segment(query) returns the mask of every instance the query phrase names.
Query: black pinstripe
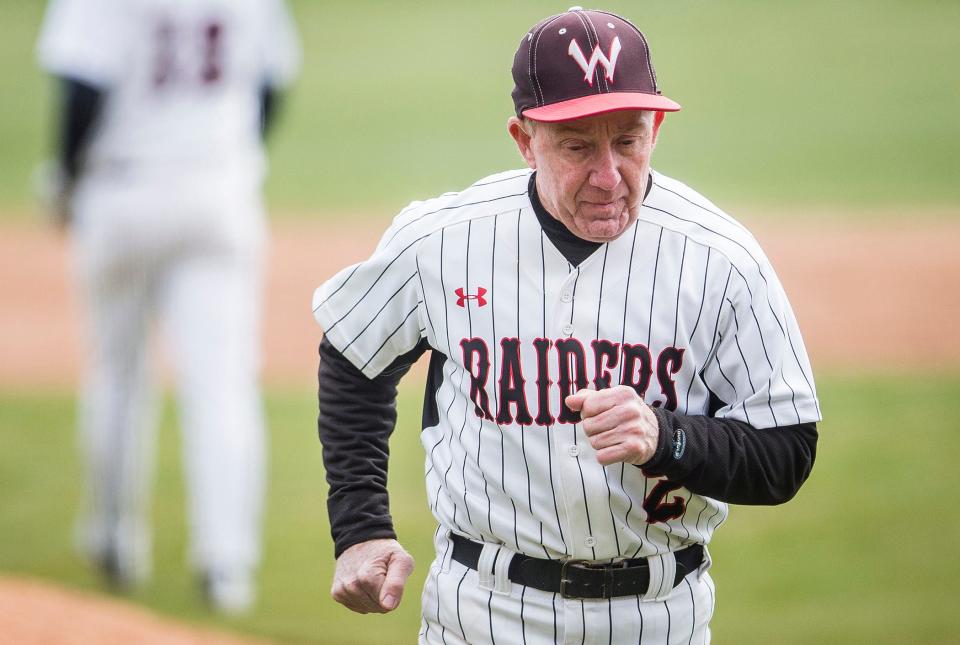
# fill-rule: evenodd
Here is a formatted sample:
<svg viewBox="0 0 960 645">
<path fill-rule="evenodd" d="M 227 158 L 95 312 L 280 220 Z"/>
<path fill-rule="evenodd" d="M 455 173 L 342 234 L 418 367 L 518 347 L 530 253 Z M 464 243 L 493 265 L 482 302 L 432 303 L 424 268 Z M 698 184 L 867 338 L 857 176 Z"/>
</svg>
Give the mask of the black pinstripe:
<svg viewBox="0 0 960 645">
<path fill-rule="evenodd" d="M 745 417 L 747 423 L 751 423 L 749 413 L 746 407 L 745 400 L 740 396 L 739 391 L 724 371 L 722 365 L 721 359 L 719 353 L 715 358 L 715 363 L 720 374 L 734 392 L 734 399 L 741 401 L 741 407 L 744 413 Z"/>
<path fill-rule="evenodd" d="M 427 295 L 423 283 L 422 271 L 420 267 L 419 259 L 420 259 L 418 254 L 416 258 L 417 275 L 420 282 L 421 294 L 424 299 L 424 306 L 427 316 L 430 332 L 434 337 L 436 342 L 439 344 L 439 339 L 437 336 L 436 327 L 434 326 L 430 312 L 430 307 L 426 300 Z M 441 299 L 446 303 L 446 298 Z M 448 343 L 448 352 L 449 350 L 449 341 Z"/>
<path fill-rule="evenodd" d="M 739 335 L 740 329 L 737 312 L 733 302 L 728 299 L 728 302 L 733 313 L 733 319 L 735 328 L 734 335 L 734 341 L 746 372 L 752 395 L 756 395 L 757 390 L 754 384 L 749 364 L 745 357 L 742 347 L 739 341 Z M 742 406 L 746 415 L 746 400 L 744 400 Z M 719 357 L 718 359 L 718 367 L 719 365 Z"/>
<path fill-rule="evenodd" d="M 626 283 L 624 289 L 624 301 L 623 316 L 620 345 L 622 349 L 626 339 L 626 331 L 627 317 L 631 279 L 633 274 L 633 263 L 636 250 L 636 245 L 639 227 L 635 221 L 633 228 L 633 237 L 630 249 L 630 257 L 628 263 Z M 623 479 L 624 477 L 625 466 L 621 464 L 621 474 L 620 483 L 623 491 L 628 500 L 628 507 L 624 519 L 626 525 L 631 528 L 630 522 L 630 518 L 633 507 L 633 496 L 627 493 Z M 636 529 L 634 533 L 639 533 Z M 621 374 L 623 367 L 621 366 Z"/>
<path fill-rule="evenodd" d="M 683 578 L 683 582 L 685 583 L 690 594 L 691 610 L 691 632 L 690 637 L 688 640 L 688 645 L 692 644 L 692 640 L 695 633 L 697 618 L 697 608 L 692 586 L 687 578 Z"/>
<path fill-rule="evenodd" d="M 703 284 L 699 310 L 696 321 L 689 336 L 691 340 L 694 338 L 700 322 L 706 298 L 706 293 L 712 249 L 708 247 L 707 252 L 707 258 L 705 263 Z M 696 379 L 691 377 L 688 386 L 684 408 L 689 413 L 689 398 L 692 387 Z M 695 369 L 695 374 L 699 372 Z M 721 303 L 723 302 L 723 298 L 721 298 Z"/>
<path fill-rule="evenodd" d="M 557 623 L 556 600 L 558 594 L 554 593 L 551 601 L 551 605 L 553 610 L 553 632 L 554 644 L 557 645 Z"/>
<path fill-rule="evenodd" d="M 457 586 L 456 598 L 457 618 L 463 640 L 467 640 L 464 628 L 462 622 L 460 607 L 460 590 L 464 580 L 469 570 L 465 568 L 464 572 Z"/>
<path fill-rule="evenodd" d="M 366 368 L 369 364 L 383 349 L 394 335 L 403 328 L 406 322 L 417 310 L 419 306 L 414 306 L 414 308 L 410 310 L 399 325 L 392 331 L 378 348 L 361 367 L 361 371 Z"/>
<path fill-rule="evenodd" d="M 608 610 L 608 645 L 612 645 L 613 641 L 613 628 L 612 605 L 612 600 L 608 598 L 607 600 Z"/>
<path fill-rule="evenodd" d="M 653 185 L 665 191 L 674 195 L 696 207 L 718 217 L 728 223 L 735 226 L 745 232 L 750 232 L 742 224 L 731 217 L 719 211 L 715 211 L 695 202 L 680 194 L 655 181 L 654 180 Z M 643 205 L 647 205 L 645 201 Z"/>
<path fill-rule="evenodd" d="M 411 248 L 429 235 L 423 235 L 410 243 L 388 263 L 373 282 L 345 313 L 336 321 L 324 330 L 327 334 L 355 310 L 357 306 L 366 299 L 372 290 L 379 282 L 395 262 L 405 253 Z M 333 296 L 331 294 L 313 310 L 315 311 L 324 305 Z M 350 277 L 336 290 L 338 291 L 345 286 L 354 273 L 351 273 Z"/>
<path fill-rule="evenodd" d="M 600 322 L 602 314 L 603 289 L 606 265 L 609 249 L 609 244 L 605 244 L 604 247 L 600 279 L 600 286 L 597 299 L 597 313 L 596 317 L 597 323 L 595 338 L 600 339 Z M 613 533 L 617 552 L 621 552 L 619 533 L 617 529 L 615 516 L 613 511 L 612 496 L 612 491 L 610 485 L 609 476 L 605 476 L 604 481 L 607 489 L 608 499 L 608 505 Z M 621 462 L 619 466 L 621 474 L 621 486 L 624 466 Z M 604 467 L 605 471 L 609 467 Z"/>
<path fill-rule="evenodd" d="M 641 603 L 641 596 L 637 594 L 637 608 L 640 621 L 640 632 L 638 638 L 638 644 L 642 644 L 643 636 L 644 622 L 644 618 Z"/>
<path fill-rule="evenodd" d="M 575 458 L 578 466 L 583 494 L 584 509 L 587 522 L 587 528 L 589 536 L 593 534 L 592 524 L 585 481 L 583 471 L 579 454 Z M 570 323 L 572 324 L 574 319 L 574 312 L 576 300 L 576 292 L 579 279 L 580 270 L 578 266 L 576 270 L 576 278 L 574 279 L 573 294 L 573 298 L 571 305 Z M 573 424 L 573 439 L 574 445 L 578 444 L 576 429 L 578 424 Z M 596 559 L 596 550 L 594 545 L 591 549 L 594 559 Z M 570 370 L 572 376 L 574 371 Z"/>
<path fill-rule="evenodd" d="M 706 528 L 713 532 L 723 521 L 722 517 L 720 520 L 715 526 L 711 527 L 710 526 L 711 521 L 721 514 L 719 506 L 714 512 L 707 520 L 705 524 Z"/>
<path fill-rule="evenodd" d="M 547 427 L 546 437 L 547 441 L 547 447 L 548 467 L 550 475 L 550 484 L 559 535 L 564 546 L 564 551 L 569 551 L 563 534 L 562 523 L 559 516 L 559 508 L 557 504 L 556 492 L 554 482 L 552 456 L 552 443 L 551 439 L 553 432 L 553 425 Z M 545 282 L 546 278 L 544 249 L 545 233 L 541 230 L 540 241 L 541 239 L 541 280 L 542 310 L 543 314 L 542 325 L 543 332 L 542 337 L 547 338 L 546 325 L 546 286 Z"/>
<path fill-rule="evenodd" d="M 449 565 L 448 558 L 452 548 L 452 543 L 449 537 L 445 541 L 444 551 L 443 554 L 439 560 L 440 566 L 440 571 L 438 571 L 438 579 L 439 577 L 439 572 Z M 438 581 L 437 587 L 438 591 L 438 599 L 437 618 L 437 622 L 441 624 L 442 632 L 442 637 L 445 630 L 441 622 L 439 615 L 441 603 L 439 601 L 439 578 Z M 443 527 L 438 525 L 435 536 L 443 531 Z"/>
<path fill-rule="evenodd" d="M 646 346 L 649 349 L 652 343 L 652 323 L 654 316 L 654 306 L 659 268 L 660 251 L 661 251 L 663 236 L 663 228 L 661 227 L 658 239 L 651 287 L 650 304 L 650 308 L 648 316 L 648 329 Z M 649 493 L 649 489 L 650 477 L 644 477 L 644 490 L 643 499 L 645 500 Z M 644 520 L 644 536 L 645 540 L 650 541 L 649 534 L 650 522 Z M 634 554 L 633 557 L 637 557 L 640 553 L 642 549 L 642 542 Z M 656 553 L 661 554 L 660 547 L 656 545 Z M 635 224 L 636 229 L 640 227 Z M 646 517 L 646 510 L 644 514 Z"/>
<path fill-rule="evenodd" d="M 439 274 L 442 294 L 448 293 L 444 280 L 445 272 L 443 268 L 443 262 L 445 246 L 445 228 L 440 229 L 440 252 L 439 256 L 440 268 Z M 449 304 L 447 298 L 443 298 L 444 303 L 445 323 L 447 338 L 448 357 L 454 356 L 452 344 L 450 337 Z M 454 463 L 452 447 L 453 430 L 451 426 L 449 433 L 448 449 L 450 449 L 450 462 L 444 474 L 444 486 L 446 486 L 447 477 Z M 471 531 L 464 530 L 456 518 L 457 506 L 453 503 L 453 519 L 458 529 L 465 534 L 474 535 Z M 461 436 L 465 426 L 469 404 L 466 401 L 463 418 L 463 424 L 460 431 Z M 462 390 L 464 376 L 464 372 L 460 369 L 460 381 L 458 389 Z M 457 398 L 454 394 L 447 409 L 448 418 L 449 412 Z M 472 523 L 468 506 L 464 504 L 468 523 Z M 465 471 L 463 477 L 465 497 L 467 489 Z M 462 445 L 458 440 L 458 447 Z M 464 453 L 464 466 L 466 457 Z"/>
<path fill-rule="evenodd" d="M 344 352 L 358 339 L 365 333 L 392 301 L 414 277 L 417 277 L 418 273 L 414 273 L 404 281 L 402 285 L 388 298 L 376 313 L 370 319 L 360 332 L 343 347 L 340 351 Z"/>
<path fill-rule="evenodd" d="M 497 201 L 526 195 L 526 190 L 522 191 L 524 192 L 502 196 L 491 199 L 442 207 L 426 213 L 422 214 L 399 227 L 385 244 L 389 245 L 402 230 L 426 217 L 442 212 L 450 210 L 457 210 L 473 206 L 477 206 L 490 203 Z M 516 177 L 511 177 L 503 180 L 516 179 Z M 491 184 L 496 183 L 500 182 L 491 182 Z"/>
<path fill-rule="evenodd" d="M 357 264 L 346 277 L 342 283 L 332 292 L 316 307 L 312 310 L 315 312 L 321 307 L 342 289 L 346 285 L 356 272 L 360 268 L 361 264 Z"/>
<path fill-rule="evenodd" d="M 525 596 L 526 586 L 521 586 L 520 607 L 520 614 L 521 628 L 522 642 L 526 645 L 526 628 L 524 612 L 525 608 Z"/>
<path fill-rule="evenodd" d="M 677 294 L 675 310 L 675 322 L 673 339 L 672 344 L 675 348 L 677 341 L 679 317 L 679 311 L 680 295 L 682 291 L 683 275 L 684 266 L 686 255 L 688 237 L 684 236 L 679 272 L 677 280 Z M 698 313 L 697 321 L 699 321 L 699 311 Z M 701 309 L 702 307 L 702 300 L 701 302 Z"/>
<path fill-rule="evenodd" d="M 529 465 L 525 448 L 525 438 L 526 434 L 525 430 L 521 432 L 521 452 L 523 457 L 527 482 L 528 504 L 528 510 L 533 517 L 532 502 L 532 489 Z M 520 318 L 520 292 L 521 288 L 520 279 L 520 266 L 518 261 L 516 268 L 517 315 L 517 338 L 521 339 Z M 520 231 L 522 210 L 518 210 L 517 217 L 517 245 L 518 253 L 521 246 L 521 238 Z M 539 522 L 540 526 L 541 536 L 542 538 L 542 522 Z M 546 548 L 544 545 L 544 550 L 546 553 Z"/>
<path fill-rule="evenodd" d="M 490 633 L 491 644 L 495 645 L 496 641 L 494 636 L 492 602 L 493 594 L 492 589 L 489 593 L 487 606 L 488 616 L 488 621 Z M 494 560 L 491 566 L 491 570 L 495 572 L 497 560 L 499 559 L 501 552 L 499 549 L 494 556 Z"/>
<path fill-rule="evenodd" d="M 669 608 L 669 604 L 667 600 L 664 600 L 663 605 L 667 615 L 667 630 L 665 642 L 668 643 L 670 642 L 670 635 L 672 624 L 672 619 L 671 614 Z"/>
<path fill-rule="evenodd" d="M 582 623 L 581 636 L 581 645 L 585 644 L 586 633 L 585 618 L 585 609 L 583 600 L 580 600 L 581 616 Z"/>
<path fill-rule="evenodd" d="M 679 274 L 677 280 L 677 294 L 675 310 L 675 319 L 674 334 L 672 344 L 675 348 L 677 344 L 679 317 L 679 306 L 683 283 L 683 277 L 685 262 L 688 238 L 683 235 L 683 245 L 680 264 Z M 688 540 L 690 537 L 690 532 L 684 523 L 689 503 L 692 498 L 692 493 L 690 493 L 684 502 L 683 509 L 683 513 L 680 518 L 680 527 L 684 529 Z M 691 343 L 701 316 L 706 286 L 706 274 L 705 272 L 704 287 L 704 291 L 701 297 L 701 301 L 696 321 L 687 341 Z M 690 382 L 690 386 L 688 386 L 687 403 L 689 402 L 689 392 L 695 379 L 695 375 L 691 375 Z M 671 534 L 666 531 L 668 551 L 671 549 Z M 710 250 L 708 246 L 708 260 Z"/>
</svg>

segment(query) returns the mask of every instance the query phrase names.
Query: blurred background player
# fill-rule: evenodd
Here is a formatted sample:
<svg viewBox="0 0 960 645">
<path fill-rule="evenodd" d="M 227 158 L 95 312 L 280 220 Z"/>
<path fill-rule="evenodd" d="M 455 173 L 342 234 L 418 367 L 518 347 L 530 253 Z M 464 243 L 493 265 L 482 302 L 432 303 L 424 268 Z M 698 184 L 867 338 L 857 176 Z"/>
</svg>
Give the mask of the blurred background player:
<svg viewBox="0 0 960 645">
<path fill-rule="evenodd" d="M 87 467 L 86 499 L 78 524 L 78 546 L 116 587 L 131 587 L 147 579 L 151 566 L 149 503 L 155 447 L 155 413 L 148 366 L 148 331 L 155 320 L 160 323 L 173 351 L 189 502 L 192 562 L 212 607 L 227 612 L 245 611 L 255 599 L 254 577 L 260 556 L 260 525 L 265 483 L 265 440 L 258 378 L 262 267 L 266 228 L 260 187 L 266 170 L 263 141 L 282 89 L 293 79 L 299 65 L 299 46 L 292 20 L 282 0 L 54 0 L 48 7 L 37 50 L 42 67 L 57 78 L 62 92 L 58 157 L 50 190 L 55 215 L 71 228 L 75 267 L 86 315 L 89 351 L 81 403 L 80 444 Z"/>
</svg>

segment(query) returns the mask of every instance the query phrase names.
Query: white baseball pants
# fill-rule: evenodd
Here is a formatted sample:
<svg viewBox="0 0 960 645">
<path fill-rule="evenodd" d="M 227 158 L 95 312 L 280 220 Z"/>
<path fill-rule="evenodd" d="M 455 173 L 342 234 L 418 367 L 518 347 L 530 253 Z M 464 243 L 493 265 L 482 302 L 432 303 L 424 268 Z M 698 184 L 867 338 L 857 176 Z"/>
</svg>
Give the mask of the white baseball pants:
<svg viewBox="0 0 960 645">
<path fill-rule="evenodd" d="M 262 250 L 264 226 L 259 200 L 248 188 L 238 188 L 226 181 L 194 176 L 188 180 L 156 182 L 154 189 L 147 180 L 93 179 L 84 183 L 75 200 L 74 246 L 79 284 L 86 315 L 89 353 L 81 406 L 80 441 L 87 468 L 86 505 L 79 525 L 82 548 L 92 557 L 113 548 L 124 567 L 148 568 L 150 549 L 149 504 L 155 446 L 155 406 L 152 402 L 148 337 L 152 321 L 160 322 L 174 360 L 188 495 L 192 563 L 200 570 L 252 570 L 259 560 L 265 461 L 265 442 L 258 380 Z"/>
<path fill-rule="evenodd" d="M 490 572 L 487 580 L 481 582 L 479 573 L 451 559 L 452 546 L 444 535 L 437 538 L 438 556 L 431 566 L 422 595 L 422 620 L 419 638 L 421 644 L 473 645 L 499 643 L 503 645 L 594 644 L 646 643 L 653 645 L 710 643 L 709 623 L 713 613 L 715 588 L 708 572 L 709 564 L 690 574 L 662 599 L 645 601 L 636 596 L 607 599 L 577 600 L 510 582 L 506 577 L 506 565 Z"/>
</svg>

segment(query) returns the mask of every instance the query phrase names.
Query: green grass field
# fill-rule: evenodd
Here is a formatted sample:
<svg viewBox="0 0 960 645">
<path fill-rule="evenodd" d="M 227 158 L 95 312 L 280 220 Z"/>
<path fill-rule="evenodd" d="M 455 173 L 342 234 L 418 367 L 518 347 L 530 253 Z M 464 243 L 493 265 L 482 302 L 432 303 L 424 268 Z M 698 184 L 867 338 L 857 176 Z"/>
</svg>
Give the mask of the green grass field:
<svg viewBox="0 0 960 645">
<path fill-rule="evenodd" d="M 605 6 L 635 19 L 649 35 L 662 89 L 686 108 L 667 120 L 654 162 L 660 170 L 681 177 L 720 203 L 848 204 L 862 207 L 912 204 L 941 205 L 960 200 L 958 177 L 960 57 L 960 3 L 931 0 L 816 0 L 800 3 L 690 0 L 640 3 L 612 0 Z M 509 70 L 517 41 L 534 21 L 569 5 L 542 1 L 361 2 L 300 0 L 292 2 L 304 41 L 304 70 L 272 145 L 273 171 L 268 191 L 276 210 L 323 216 L 345 211 L 390 215 L 411 200 L 462 187 L 493 171 L 522 164 L 503 128 L 511 111 Z M 33 49 L 43 8 L 42 0 L 18 0 L 0 4 L 0 205 L 19 213 L 29 208 L 28 172 L 49 148 L 52 91 L 34 63 Z"/>
<path fill-rule="evenodd" d="M 955 459 L 960 446 L 955 424 L 944 421 L 960 417 L 960 375 L 938 377 L 821 379 L 819 385 L 824 413 L 818 459 L 812 477 L 795 500 L 780 508 L 735 507 L 711 547 L 719 596 L 713 632 L 717 643 L 954 643 L 960 631 L 960 618 L 955 611 L 960 562 L 954 555 L 960 517 L 951 495 L 960 485 Z M 216 619 L 203 610 L 185 562 L 183 502 L 177 438 L 169 409 L 162 431 L 155 510 L 157 570 L 153 582 L 133 598 L 156 610 L 202 624 L 215 624 L 285 642 L 348 643 L 413 642 L 418 626 L 419 588 L 430 560 L 433 523 L 427 511 L 422 482 L 422 456 L 417 437 L 420 393 L 412 383 L 403 390 L 399 427 L 393 439 L 390 485 L 398 532 L 419 563 L 400 610 L 388 616 L 359 616 L 339 607 L 328 596 L 333 560 L 324 503 L 326 489 L 314 424 L 314 395 L 274 394 L 268 397 L 272 458 L 261 603 L 255 614 L 236 622 Z M 69 531 L 78 493 L 79 473 L 73 450 L 73 403 L 70 397 L 0 395 L 0 536 L 2 571 L 45 578 L 85 589 L 97 589 L 97 580 L 70 551 Z"/>
</svg>

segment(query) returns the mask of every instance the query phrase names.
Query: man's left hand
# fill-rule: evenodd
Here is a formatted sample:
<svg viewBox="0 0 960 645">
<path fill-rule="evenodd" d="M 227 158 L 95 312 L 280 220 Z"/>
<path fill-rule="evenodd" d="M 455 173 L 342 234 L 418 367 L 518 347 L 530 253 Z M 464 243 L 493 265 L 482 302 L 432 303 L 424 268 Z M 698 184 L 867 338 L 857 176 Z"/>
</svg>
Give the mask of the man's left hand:
<svg viewBox="0 0 960 645">
<path fill-rule="evenodd" d="M 581 390 L 567 397 L 565 401 L 569 408 L 580 413 L 584 430 L 600 464 L 607 465 L 620 462 L 638 465 L 644 464 L 652 458 L 657 448 L 659 437 L 658 419 L 632 387 L 621 385 L 603 390 Z"/>
</svg>

